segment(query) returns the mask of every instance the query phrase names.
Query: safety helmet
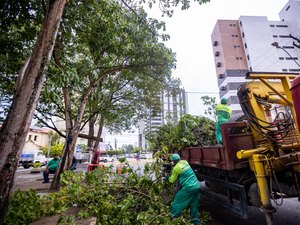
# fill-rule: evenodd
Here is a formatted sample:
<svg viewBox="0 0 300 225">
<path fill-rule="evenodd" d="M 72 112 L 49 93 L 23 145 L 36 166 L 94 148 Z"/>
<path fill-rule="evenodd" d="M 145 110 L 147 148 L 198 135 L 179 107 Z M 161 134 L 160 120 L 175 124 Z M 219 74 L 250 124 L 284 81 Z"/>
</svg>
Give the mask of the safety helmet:
<svg viewBox="0 0 300 225">
<path fill-rule="evenodd" d="M 180 158 L 179 154 L 172 154 L 171 156 L 171 160 L 174 161 L 180 160 Z"/>
<path fill-rule="evenodd" d="M 221 100 L 221 104 L 227 104 L 228 101 L 227 98 L 222 98 Z"/>
</svg>

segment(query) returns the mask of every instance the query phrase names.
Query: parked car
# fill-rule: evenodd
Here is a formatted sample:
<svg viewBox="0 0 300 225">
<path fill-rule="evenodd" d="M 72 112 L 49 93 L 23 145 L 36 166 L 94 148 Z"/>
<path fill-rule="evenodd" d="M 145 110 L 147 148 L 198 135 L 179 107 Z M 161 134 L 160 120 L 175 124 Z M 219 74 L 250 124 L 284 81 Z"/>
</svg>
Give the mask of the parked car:
<svg viewBox="0 0 300 225">
<path fill-rule="evenodd" d="M 142 154 L 141 156 L 140 154 L 140 159 L 146 159 L 147 158 L 146 155 Z"/>
<path fill-rule="evenodd" d="M 112 157 L 103 156 L 101 157 L 100 158 L 100 162 L 105 162 L 103 163 L 110 162 L 114 162 L 114 158 Z"/>
<path fill-rule="evenodd" d="M 24 167 L 26 169 L 32 166 L 34 166 L 34 164 L 38 165 L 39 163 L 41 166 L 45 166 L 46 165 L 48 160 L 47 159 L 45 155 L 40 151 L 28 151 L 21 154 L 20 153 L 19 161 L 19 165 Z"/>
</svg>

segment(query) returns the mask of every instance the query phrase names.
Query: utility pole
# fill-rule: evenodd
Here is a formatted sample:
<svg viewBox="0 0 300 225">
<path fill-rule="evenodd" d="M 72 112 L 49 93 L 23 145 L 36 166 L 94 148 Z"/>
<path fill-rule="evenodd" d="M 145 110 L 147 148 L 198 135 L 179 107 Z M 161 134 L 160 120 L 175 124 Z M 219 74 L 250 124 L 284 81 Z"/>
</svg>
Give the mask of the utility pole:
<svg viewBox="0 0 300 225">
<path fill-rule="evenodd" d="M 52 135 L 51 135 L 49 140 L 49 144 L 48 149 L 47 157 L 50 158 L 50 155 L 49 157 L 50 153 L 51 146 L 52 140 Z"/>
</svg>

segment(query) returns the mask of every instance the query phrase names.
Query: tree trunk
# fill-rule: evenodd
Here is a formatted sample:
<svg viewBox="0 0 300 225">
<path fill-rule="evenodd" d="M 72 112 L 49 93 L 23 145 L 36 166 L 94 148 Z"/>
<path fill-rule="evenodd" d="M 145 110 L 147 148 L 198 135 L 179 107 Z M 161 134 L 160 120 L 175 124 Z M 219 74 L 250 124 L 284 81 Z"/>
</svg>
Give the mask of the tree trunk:
<svg viewBox="0 0 300 225">
<path fill-rule="evenodd" d="M 61 173 L 67 169 L 70 165 L 73 157 L 75 145 L 80 131 L 83 115 L 87 104 L 88 98 L 90 95 L 94 87 L 94 85 L 90 85 L 85 91 L 82 96 L 82 99 L 79 107 L 77 111 L 77 114 L 76 119 L 74 123 L 72 123 L 71 115 L 71 111 L 69 111 L 70 102 L 69 93 L 67 89 L 64 89 L 64 96 L 65 106 L 67 135 L 66 136 L 66 143 L 57 173 L 53 180 L 50 188 L 51 190 L 55 190 L 59 188 L 59 184 L 60 178 Z"/>
<path fill-rule="evenodd" d="M 97 138 L 101 138 L 102 133 L 104 124 L 104 116 L 100 115 L 99 127 L 97 135 Z M 98 140 L 96 140 L 94 144 L 94 149 L 98 149 L 99 147 L 100 141 Z"/>
<path fill-rule="evenodd" d="M 89 120 L 89 136 L 93 137 L 94 135 L 94 130 L 95 132 L 94 127 L 96 121 L 96 117 L 95 116 L 93 117 Z M 94 141 L 93 139 L 88 139 L 88 143 L 87 147 L 90 149 L 93 147 Z"/>
<path fill-rule="evenodd" d="M 14 183 L 14 177 L 18 162 L 18 154 L 23 148 L 33 115 L 48 68 L 57 34 L 58 29 L 66 2 L 66 0 L 49 0 L 47 12 L 46 16 L 42 25 L 41 30 L 26 70 L 18 90 L 16 90 L 10 110 L 6 119 L 0 131 L 0 175 L 0 224 L 3 224 L 5 214 L 7 210 L 10 193 Z"/>
</svg>

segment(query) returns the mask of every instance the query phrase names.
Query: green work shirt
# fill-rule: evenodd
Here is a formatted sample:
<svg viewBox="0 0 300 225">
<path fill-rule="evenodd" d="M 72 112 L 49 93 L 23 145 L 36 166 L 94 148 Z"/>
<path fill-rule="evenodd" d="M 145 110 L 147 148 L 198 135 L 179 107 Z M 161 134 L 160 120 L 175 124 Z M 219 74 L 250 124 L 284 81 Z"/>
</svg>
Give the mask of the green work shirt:
<svg viewBox="0 0 300 225">
<path fill-rule="evenodd" d="M 169 182 L 173 183 L 177 182 L 176 181 L 178 177 L 179 184 L 181 185 L 182 189 L 189 190 L 191 190 L 190 191 L 199 189 L 200 187 L 198 180 L 194 172 L 187 161 L 183 160 L 180 160 L 175 166 L 172 170 L 171 176 L 169 178 Z"/>
<path fill-rule="evenodd" d="M 59 157 L 56 161 L 54 158 L 50 160 L 47 165 L 50 170 L 55 171 L 56 171 L 59 165 L 60 159 Z"/>
<path fill-rule="evenodd" d="M 218 120 L 218 121 L 222 123 L 222 122 L 226 122 L 231 118 L 232 112 L 231 108 L 229 106 L 222 104 L 218 104 L 216 107 L 216 112 Z"/>
</svg>

